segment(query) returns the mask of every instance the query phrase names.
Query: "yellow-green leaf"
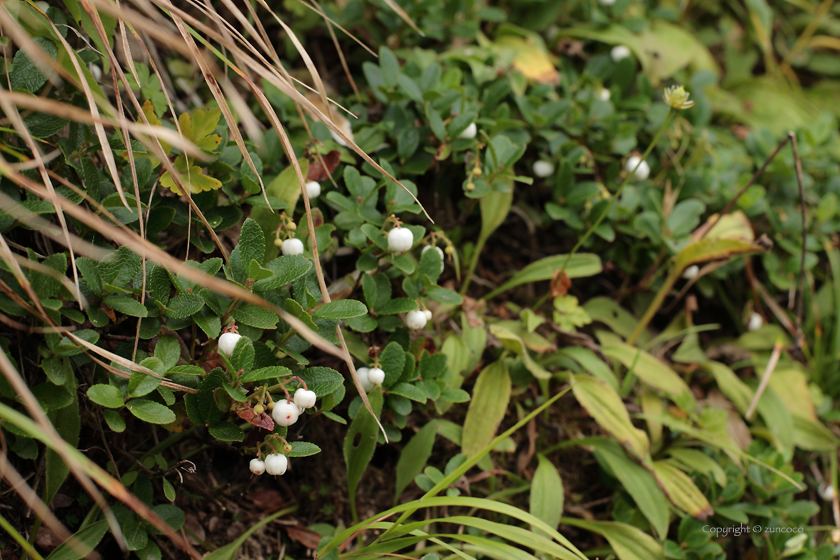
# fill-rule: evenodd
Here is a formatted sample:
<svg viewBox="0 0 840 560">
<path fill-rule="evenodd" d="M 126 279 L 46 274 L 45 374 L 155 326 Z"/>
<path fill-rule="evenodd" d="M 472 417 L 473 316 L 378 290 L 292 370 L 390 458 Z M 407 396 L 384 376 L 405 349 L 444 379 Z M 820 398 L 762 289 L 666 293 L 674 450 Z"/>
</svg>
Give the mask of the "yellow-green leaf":
<svg viewBox="0 0 840 560">
<path fill-rule="evenodd" d="M 538 454 L 538 465 L 532 481 L 530 493 L 530 513 L 551 527 L 556 529 L 563 511 L 564 497 L 563 482 L 556 468 L 551 461 L 541 454 Z"/>
<path fill-rule="evenodd" d="M 472 399 L 465 419 L 462 437 L 462 451 L 469 457 L 476 455 L 493 440 L 499 425 L 507 410 L 511 391 L 511 380 L 504 361 L 498 360 L 485 368 L 479 375 L 473 391 Z"/>
<path fill-rule="evenodd" d="M 584 374 L 572 376 L 573 380 L 572 390 L 578 401 L 601 427 L 609 433 L 638 457 L 644 461 L 648 456 L 649 450 L 649 441 L 645 432 L 633 426 L 624 404 L 617 392 L 608 383 Z"/>
<path fill-rule="evenodd" d="M 494 336 L 507 348 L 520 356 L 526 368 L 530 372 L 538 379 L 547 379 L 551 378 L 551 373 L 546 370 L 531 358 L 525 344 L 522 339 L 509 329 L 499 325 L 490 325 L 490 333 Z"/>
<path fill-rule="evenodd" d="M 201 149 L 209 152 L 215 150 L 219 145 L 221 141 L 221 136 L 217 134 L 211 134 L 216 128 L 220 119 L 221 113 L 220 108 L 216 108 L 208 110 L 195 110 L 190 113 L 184 113 L 179 116 L 179 124 L 183 135 L 189 139 Z"/>
<path fill-rule="evenodd" d="M 714 377 L 718 387 L 723 393 L 735 406 L 740 413 L 745 414 L 753 395 L 753 391 L 727 366 L 719 362 L 709 361 L 702 364 L 702 367 L 711 373 Z"/>
<path fill-rule="evenodd" d="M 203 173 L 200 167 L 190 164 L 188 173 L 187 168 L 187 161 L 185 155 L 181 155 L 174 161 L 174 167 L 181 175 L 181 181 L 189 187 L 191 193 L 198 193 L 217 189 L 221 188 L 222 183 L 216 179 L 208 176 Z M 183 194 L 168 171 L 161 178 L 160 182 L 162 186 L 168 188 L 177 195 Z"/>
</svg>

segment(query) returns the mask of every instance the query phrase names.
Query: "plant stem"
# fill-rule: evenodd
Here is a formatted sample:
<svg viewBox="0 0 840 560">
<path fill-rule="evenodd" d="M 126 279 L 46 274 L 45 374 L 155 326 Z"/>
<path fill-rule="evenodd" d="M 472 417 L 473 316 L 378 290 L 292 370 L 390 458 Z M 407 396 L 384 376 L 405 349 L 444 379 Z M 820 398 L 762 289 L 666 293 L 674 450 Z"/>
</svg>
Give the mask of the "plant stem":
<svg viewBox="0 0 840 560">
<path fill-rule="evenodd" d="M 482 236 L 477 241 L 472 254 L 465 277 L 460 290 L 461 295 L 465 294 L 470 284 L 474 271 L 476 267 L 482 250 L 486 242 L 486 238 Z"/>
<path fill-rule="evenodd" d="M 639 321 L 631 334 L 626 341 L 628 345 L 633 345 L 650 322 L 663 303 L 667 295 L 679 277 L 682 271 L 675 266 L 666 278 L 663 284 L 643 316 Z"/>
<path fill-rule="evenodd" d="M 561 266 L 560 271 L 565 271 L 567 265 L 571 258 L 580 248 L 603 221 L 612 208 L 625 187 L 637 169 L 652 151 L 656 145 L 673 117 L 675 111 L 672 107 L 649 145 L 641 157 L 639 162 L 635 168 L 627 174 L 620 186 L 611 197 L 609 203 L 606 208 L 580 239 L 569 253 Z"/>
</svg>

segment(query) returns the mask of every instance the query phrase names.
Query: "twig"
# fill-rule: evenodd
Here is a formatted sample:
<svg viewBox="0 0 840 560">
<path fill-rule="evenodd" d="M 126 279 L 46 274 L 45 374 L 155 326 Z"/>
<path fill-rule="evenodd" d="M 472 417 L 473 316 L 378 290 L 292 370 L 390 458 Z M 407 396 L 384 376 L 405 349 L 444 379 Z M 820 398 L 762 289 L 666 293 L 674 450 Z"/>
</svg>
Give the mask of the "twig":
<svg viewBox="0 0 840 560">
<path fill-rule="evenodd" d="M 807 231 L 805 202 L 801 161 L 799 157 L 797 141 L 795 133 L 792 131 L 787 134 L 791 140 L 800 198 L 802 229 L 802 242 L 800 268 L 799 276 L 797 308 L 796 309 L 796 327 L 795 348 L 801 352 L 804 342 L 804 334 L 802 329 L 802 325 L 804 294 L 804 283 L 806 252 Z"/>
<path fill-rule="evenodd" d="M 769 380 L 780 358 L 783 345 L 781 342 L 777 342 L 774 347 L 773 351 L 762 376 L 760 383 L 752 399 L 745 415 L 746 420 L 751 420 L 757 406 L 759 400 L 766 388 L 769 382 Z"/>
</svg>

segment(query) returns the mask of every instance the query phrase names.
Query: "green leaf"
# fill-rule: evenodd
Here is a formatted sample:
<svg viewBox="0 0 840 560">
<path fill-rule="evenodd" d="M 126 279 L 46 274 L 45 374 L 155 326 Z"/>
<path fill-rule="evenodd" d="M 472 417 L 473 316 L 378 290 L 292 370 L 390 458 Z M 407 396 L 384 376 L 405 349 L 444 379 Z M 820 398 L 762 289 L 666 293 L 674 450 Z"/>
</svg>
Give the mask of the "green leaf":
<svg viewBox="0 0 840 560">
<path fill-rule="evenodd" d="M 401 297 L 399 298 L 395 298 L 390 300 L 375 310 L 378 315 L 391 315 L 401 313 L 406 313 L 418 309 L 418 303 L 413 299 L 405 297 Z"/>
<path fill-rule="evenodd" d="M 164 372 L 167 372 L 176 365 L 181 355 L 181 348 L 177 339 L 171 335 L 164 335 L 157 340 L 154 352 L 154 356 L 162 362 Z"/>
<path fill-rule="evenodd" d="M 168 424 L 173 422 L 177 419 L 175 413 L 168 408 L 156 402 L 143 399 L 132 399 L 125 404 L 127 408 L 134 416 L 143 421 L 154 424 Z"/>
<path fill-rule="evenodd" d="M 14 90 L 22 90 L 32 94 L 38 91 L 47 81 L 52 73 L 50 68 L 34 62 L 22 48 L 15 55 L 9 78 L 9 85 Z M 44 37 L 33 37 L 32 42 L 45 53 L 52 61 L 56 60 L 58 50 L 54 42 Z"/>
<path fill-rule="evenodd" d="M 658 485 L 654 476 L 645 468 L 629 457 L 622 447 L 614 441 L 606 438 L 598 437 L 579 440 L 579 444 L 594 447 L 597 456 L 602 462 L 607 464 L 612 473 L 630 495 L 650 523 L 655 535 L 662 539 L 667 536 L 669 523 L 669 513 L 667 499 Z"/>
<path fill-rule="evenodd" d="M 508 192 L 492 191 L 480 199 L 480 203 L 482 223 L 477 246 L 481 247 L 497 228 L 503 223 L 506 218 L 511 206 L 513 195 L 513 188 L 511 184 Z"/>
<path fill-rule="evenodd" d="M 217 549 L 205 556 L 203 560 L 235 560 L 238 550 L 251 536 L 255 532 L 264 526 L 270 523 L 279 517 L 286 515 L 297 509 L 297 505 L 284 509 L 265 517 L 253 525 L 234 541 L 227 545 Z"/>
<path fill-rule="evenodd" d="M 585 370 L 601 380 L 606 382 L 614 389 L 618 392 L 619 386 L 615 375 L 607 364 L 603 361 L 591 350 L 578 346 L 570 346 L 560 350 L 560 354 L 570 357 L 581 365 Z"/>
<path fill-rule="evenodd" d="M 218 440 L 228 442 L 241 442 L 244 438 L 244 432 L 236 425 L 230 422 L 221 422 L 210 427 L 208 430 L 211 435 Z"/>
<path fill-rule="evenodd" d="M 305 382 L 309 390 L 315 392 L 318 398 L 322 398 L 327 395 L 331 394 L 343 385 L 344 379 L 342 375 L 333 369 L 326 367 L 311 367 L 298 374 Z"/>
<path fill-rule="evenodd" d="M 315 318 L 335 320 L 347 319 L 361 316 L 367 314 L 367 308 L 361 301 L 349 300 L 338 300 L 327 303 L 316 309 L 312 316 Z"/>
<path fill-rule="evenodd" d="M 312 261 L 301 255 L 290 255 L 276 258 L 267 263 L 263 268 L 272 272 L 274 276 L 255 282 L 253 286 L 254 291 L 263 291 L 275 289 L 286 285 L 304 276 L 312 268 Z"/>
<path fill-rule="evenodd" d="M 126 424 L 124 418 L 115 410 L 106 409 L 102 411 L 105 420 L 111 430 L 118 433 L 124 432 L 126 428 Z"/>
<path fill-rule="evenodd" d="M 546 370 L 540 365 L 532 359 L 522 339 L 510 330 L 499 325 L 490 325 L 490 332 L 507 348 L 517 353 L 522 359 L 523 363 L 528 371 L 538 379 L 551 379 L 551 373 Z"/>
<path fill-rule="evenodd" d="M 238 267 L 241 275 L 246 276 L 251 260 L 255 260 L 262 265 L 265 253 L 265 237 L 262 230 L 259 225 L 255 220 L 248 218 L 243 224 L 240 234 L 239 242 L 237 246 L 232 252 L 230 257 L 232 266 L 235 272 Z"/>
<path fill-rule="evenodd" d="M 500 293 L 522 284 L 552 279 L 555 273 L 560 270 L 568 257 L 568 255 L 555 255 L 538 260 L 529 264 L 496 289 L 484 297 L 488 301 Z M 576 278 L 594 276 L 602 271 L 601 259 L 596 255 L 583 253 L 579 253 L 572 256 L 568 261 L 565 271 L 569 278 Z"/>
<path fill-rule="evenodd" d="M 257 328 L 264 329 L 275 329 L 279 318 L 276 314 L 264 308 L 251 304 L 246 304 L 232 311 L 231 316 L 237 321 L 243 324 Z"/>
<path fill-rule="evenodd" d="M 654 461 L 653 466 L 655 474 L 671 502 L 679 509 L 700 520 L 705 520 L 715 512 L 703 494 L 686 474 L 665 461 Z"/>
<path fill-rule="evenodd" d="M 588 521 L 572 518 L 561 518 L 562 523 L 587 530 L 601 535 L 606 538 L 619 560 L 665 560 L 664 550 L 661 545 L 649 535 L 637 528 L 623 523 L 604 521 Z"/>
<path fill-rule="evenodd" d="M 198 295 L 194 293 L 181 293 L 172 298 L 167 305 L 164 315 L 171 319 L 181 319 L 190 317 L 199 311 L 205 304 L 204 300 Z"/>
<path fill-rule="evenodd" d="M 745 414 L 753 397 L 753 391 L 727 366 L 719 362 L 709 361 L 702 364 L 703 369 L 707 370 L 714 376 L 717 386 L 721 391 L 735 406 L 741 414 Z"/>
<path fill-rule="evenodd" d="M 425 392 L 414 385 L 407 383 L 400 383 L 389 389 L 389 393 L 401 396 L 419 403 L 425 403 L 428 397 Z"/>
<path fill-rule="evenodd" d="M 385 372 L 385 379 L 383 383 L 384 387 L 388 388 L 395 384 L 400 378 L 404 369 L 405 363 L 405 352 L 398 342 L 390 342 L 380 354 L 379 359 L 381 369 Z"/>
<path fill-rule="evenodd" d="M 314 444 L 309 442 L 296 441 L 290 443 L 292 449 L 287 456 L 291 457 L 306 457 L 315 455 L 321 452 L 321 448 Z"/>
<path fill-rule="evenodd" d="M 148 311 L 144 305 L 133 298 L 123 295 L 109 295 L 104 298 L 104 303 L 116 311 L 132 317 L 148 317 Z"/>
<path fill-rule="evenodd" d="M 387 88 L 392 88 L 396 87 L 398 77 L 400 73 L 398 60 L 392 51 L 385 46 L 381 46 L 379 52 L 379 61 L 381 70 L 382 78 Z"/>
<path fill-rule="evenodd" d="M 351 506 L 355 510 L 356 489 L 372 457 L 375 450 L 379 432 L 379 428 L 376 420 L 365 407 L 361 407 L 352 422 L 344 441 L 344 456 L 347 469 L 347 476 L 348 494 Z M 372 409 L 377 416 L 381 411 L 383 400 L 381 388 L 377 387 L 372 390 L 368 396 Z"/>
<path fill-rule="evenodd" d="M 572 376 L 572 389 L 575 396 L 578 401 L 601 427 L 616 438 L 623 445 L 629 449 L 639 458 L 643 460 L 648 457 L 649 447 L 648 437 L 645 432 L 634 427 L 625 406 L 617 392 L 605 382 L 585 374 Z"/>
<path fill-rule="evenodd" d="M 48 413 L 49 420 L 63 439 L 74 448 L 78 446 L 81 423 L 78 399 L 74 398 L 68 406 Z M 48 447 L 45 453 L 45 481 L 43 499 L 45 503 L 50 504 L 69 473 L 69 468 L 64 458 L 54 450 Z"/>
<path fill-rule="evenodd" d="M 412 437 L 401 453 L 396 468 L 395 501 L 397 503 L 402 493 L 418 474 L 422 472 L 431 454 L 435 439 L 437 428 L 435 420 L 428 423 Z"/>
<path fill-rule="evenodd" d="M 92 261 L 84 257 L 76 258 L 76 265 L 84 280 L 88 285 L 93 293 L 98 296 L 102 294 L 102 284 L 96 264 Z"/>
<path fill-rule="evenodd" d="M 255 360 L 255 351 L 252 341 L 247 337 L 243 336 L 238 340 L 230 357 L 230 362 L 236 372 L 244 370 L 246 372 L 250 370 Z"/>
<path fill-rule="evenodd" d="M 240 382 L 244 383 L 251 382 L 256 382 L 283 377 L 291 376 L 291 370 L 285 367 L 279 366 L 270 366 L 248 372 L 240 378 Z"/>
<path fill-rule="evenodd" d="M 563 511 L 563 499 L 564 495 L 563 484 L 557 469 L 544 455 L 538 454 L 538 465 L 531 484 L 530 497 L 530 513 L 551 527 L 557 528 Z"/>
<path fill-rule="evenodd" d="M 62 544 L 51 553 L 45 560 L 79 560 L 87 556 L 87 552 L 93 551 L 108 531 L 109 527 L 107 520 L 102 520 L 90 524 L 73 535 L 74 539 L 82 545 L 81 550 L 71 546 L 66 542 Z"/>
<path fill-rule="evenodd" d="M 107 408 L 121 408 L 125 403 L 123 399 L 122 394 L 118 388 L 114 386 L 102 384 L 97 384 L 90 387 L 87 392 L 88 398 L 95 403 Z"/>
<path fill-rule="evenodd" d="M 432 286 L 426 289 L 426 295 L 433 300 L 446 304 L 459 305 L 464 302 L 462 296 L 456 292 L 439 286 Z M 426 253 L 432 252 L 430 251 Z"/>
<path fill-rule="evenodd" d="M 64 387 L 59 387 L 51 383 L 42 383 L 32 388 L 31 391 L 36 398 L 43 409 L 47 412 L 61 409 L 69 405 L 75 401 L 74 396 Z"/>
<path fill-rule="evenodd" d="M 699 472 L 708 476 L 716 482 L 721 488 L 725 488 L 727 484 L 727 477 L 726 473 L 718 462 L 708 455 L 699 450 L 695 449 L 673 447 L 668 449 L 668 454 L 676 461 L 680 464 L 685 467 L 686 472 Z"/>
<path fill-rule="evenodd" d="M 507 410 L 511 392 L 511 380 L 505 363 L 501 360 L 497 360 L 488 366 L 480 373 L 474 386 L 472 399 L 464 423 L 462 438 L 462 452 L 469 457 L 476 455 L 492 441 L 496 434 L 497 429 Z"/>
</svg>

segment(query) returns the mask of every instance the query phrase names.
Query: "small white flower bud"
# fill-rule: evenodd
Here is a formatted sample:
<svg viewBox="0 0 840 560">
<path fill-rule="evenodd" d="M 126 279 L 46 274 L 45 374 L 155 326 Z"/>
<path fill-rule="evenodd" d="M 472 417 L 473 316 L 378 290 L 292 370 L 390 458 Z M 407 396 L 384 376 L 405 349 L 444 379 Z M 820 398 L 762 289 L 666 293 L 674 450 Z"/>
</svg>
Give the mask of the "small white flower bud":
<svg viewBox="0 0 840 560">
<path fill-rule="evenodd" d="M 282 475 L 286 472 L 288 465 L 288 458 L 284 455 L 274 453 L 267 456 L 265 460 L 265 471 L 271 475 Z"/>
<path fill-rule="evenodd" d="M 407 313 L 406 318 L 406 324 L 408 328 L 414 330 L 418 330 L 424 328 L 427 322 L 427 318 L 425 314 L 422 310 L 414 310 Z"/>
<path fill-rule="evenodd" d="M 238 342 L 243 337 L 236 333 L 228 332 L 221 335 L 218 342 L 218 351 L 228 357 L 231 356 Z"/>
<path fill-rule="evenodd" d="M 260 475 L 264 473 L 266 469 L 265 463 L 261 460 L 257 458 L 253 458 L 255 459 L 251 459 L 249 467 L 251 472 L 256 475 Z"/>
<path fill-rule="evenodd" d="M 401 253 L 410 250 L 414 243 L 413 233 L 408 228 L 402 227 L 395 227 L 389 231 L 387 239 L 389 247 L 391 250 L 397 253 Z"/>
<path fill-rule="evenodd" d="M 317 398 L 315 392 L 310 390 L 300 388 L 296 390 L 293 399 L 295 404 L 299 407 L 305 409 L 314 407 Z"/>
</svg>

